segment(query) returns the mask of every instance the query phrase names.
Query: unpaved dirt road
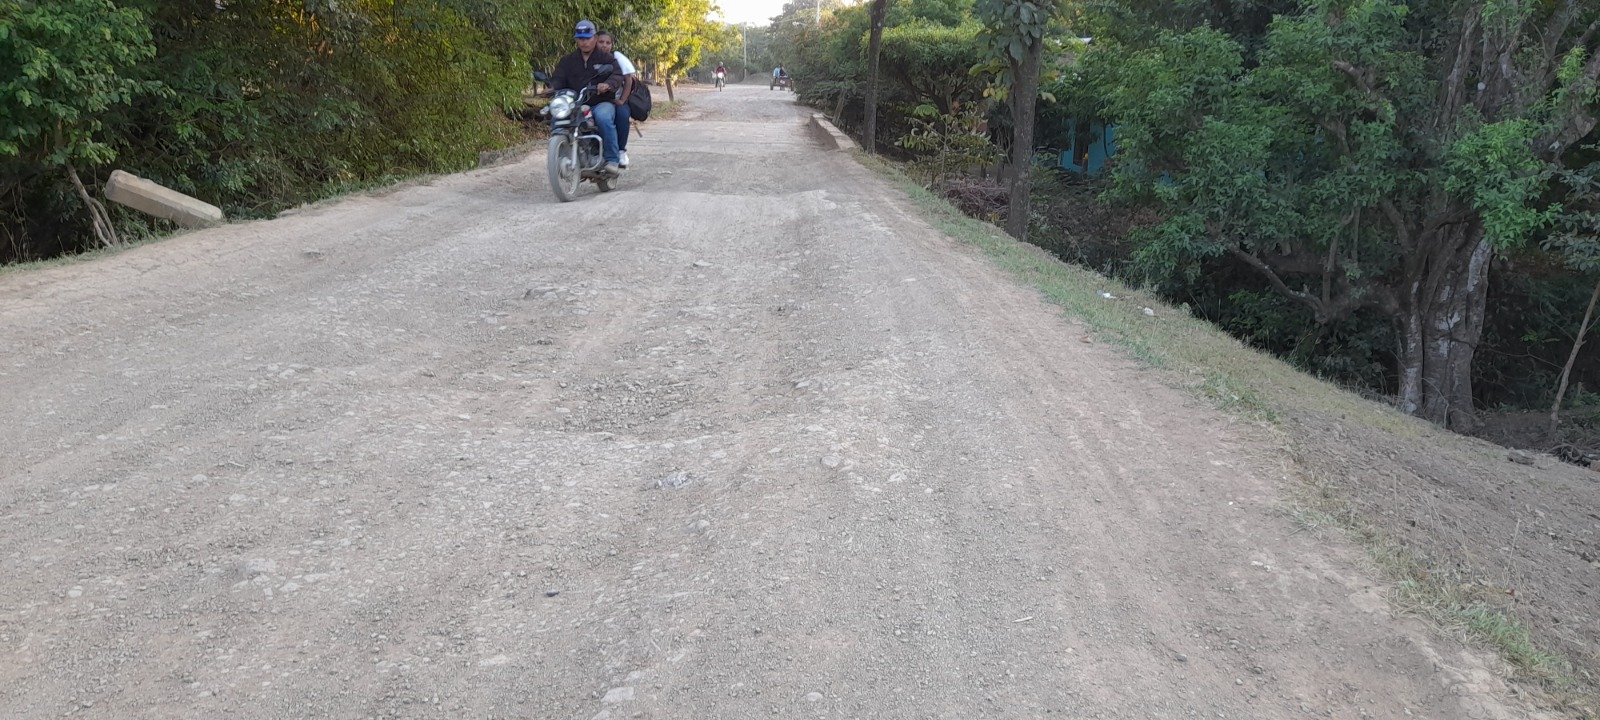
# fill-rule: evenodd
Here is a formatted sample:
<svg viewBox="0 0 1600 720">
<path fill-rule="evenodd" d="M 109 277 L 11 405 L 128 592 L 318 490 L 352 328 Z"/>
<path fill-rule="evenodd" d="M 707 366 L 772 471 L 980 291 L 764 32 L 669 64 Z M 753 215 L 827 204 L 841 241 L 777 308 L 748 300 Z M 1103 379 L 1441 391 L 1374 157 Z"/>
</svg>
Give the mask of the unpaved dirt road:
<svg viewBox="0 0 1600 720">
<path fill-rule="evenodd" d="M 544 182 L 542 156 L 265 221 L 204 231 L 86 263 L 0 274 L 0 718 L 1061 718 L 1526 717 L 1485 659 L 1391 614 L 1346 547 L 1295 532 L 1280 499 L 1288 470 L 1265 438 L 1157 383 L 959 244 L 929 229 L 894 189 L 844 155 L 819 150 L 786 93 L 742 86 L 696 93 L 680 119 L 648 125 L 621 191 L 623 214 L 605 217 L 591 187 L 579 203 L 555 204 Z"/>
</svg>

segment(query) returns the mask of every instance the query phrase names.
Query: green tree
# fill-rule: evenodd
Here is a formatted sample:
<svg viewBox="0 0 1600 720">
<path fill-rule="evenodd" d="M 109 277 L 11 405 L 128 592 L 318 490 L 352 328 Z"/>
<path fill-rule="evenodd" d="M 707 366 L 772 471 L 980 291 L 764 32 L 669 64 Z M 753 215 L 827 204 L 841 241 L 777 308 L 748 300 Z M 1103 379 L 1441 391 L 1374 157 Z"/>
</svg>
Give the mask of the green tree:
<svg viewBox="0 0 1600 720">
<path fill-rule="evenodd" d="M 1056 16 L 1064 10 L 1065 0 L 978 0 L 974 13 L 984 26 L 984 35 L 994 56 L 999 59 L 1002 69 L 998 74 L 997 83 L 1003 90 L 1010 110 L 1013 126 L 1009 207 L 1006 223 L 1006 232 L 1019 239 L 1026 239 L 1031 216 L 1031 169 L 1034 150 L 1035 114 L 1041 81 L 1046 34 Z"/>
<path fill-rule="evenodd" d="M 792 68 L 802 65 L 805 53 L 811 52 L 825 34 L 823 27 L 834 19 L 836 14 L 846 8 L 842 0 L 788 0 L 779 15 L 772 17 L 769 27 L 773 56 L 777 62 Z"/>
<path fill-rule="evenodd" d="M 634 46 L 640 58 L 653 64 L 660 79 L 666 84 L 669 100 L 674 100 L 674 83 L 684 72 L 698 64 L 703 53 L 719 51 L 727 38 L 721 24 L 709 19 L 710 15 L 718 10 L 710 0 L 668 0 L 639 36 Z"/>
<path fill-rule="evenodd" d="M 885 20 L 889 7 L 889 0 L 871 0 L 869 7 L 870 23 L 864 111 L 863 147 L 868 154 L 876 154 L 877 124 L 881 46 Z"/>
<path fill-rule="evenodd" d="M 915 25 L 928 25 L 951 28 L 961 26 L 971 20 L 974 0 L 903 0 L 895 3 L 888 12 L 887 27 L 899 27 Z"/>
<path fill-rule="evenodd" d="M 940 115 L 952 115 L 956 104 L 980 99 L 985 83 L 984 77 L 972 73 L 972 68 L 984 62 L 983 49 L 979 41 L 980 28 L 975 22 L 958 26 L 949 27 L 927 24 L 915 24 L 889 28 L 884 32 L 882 52 L 886 76 L 895 81 L 914 97 L 932 103 Z"/>
<path fill-rule="evenodd" d="M 1278 16 L 1259 39 L 1212 28 L 1156 35 L 1150 46 L 1109 45 L 1093 59 L 1108 77 L 1110 114 L 1120 123 L 1117 193 L 1161 207 L 1165 220 L 1142 237 L 1141 262 L 1167 276 L 1211 257 L 1235 257 L 1325 325 L 1366 309 L 1390 317 L 1396 326 L 1400 408 L 1459 430 L 1475 426 L 1471 363 L 1483 330 L 1491 256 L 1537 236 L 1556 215 L 1540 199 L 1555 163 L 1596 127 L 1596 88 L 1600 83 L 1600 7 L 1592 3 L 1495 0 L 1402 3 L 1386 0 L 1303 2 L 1295 13 Z"/>
<path fill-rule="evenodd" d="M 101 138 L 102 114 L 111 107 L 131 102 L 136 96 L 159 91 L 159 84 L 141 82 L 129 76 L 131 69 L 154 54 L 150 34 L 139 12 L 117 6 L 109 0 L 54 0 L 44 3 L 0 0 L 0 158 L 10 158 L 44 172 L 65 172 L 82 200 L 97 238 L 104 246 L 118 243 L 117 231 L 103 205 L 90 195 L 77 173 L 77 164 L 101 165 L 116 159 L 116 148 Z M 0 198 L 27 179 L 26 170 L 4 181 L 12 186 L 0 186 Z"/>
</svg>

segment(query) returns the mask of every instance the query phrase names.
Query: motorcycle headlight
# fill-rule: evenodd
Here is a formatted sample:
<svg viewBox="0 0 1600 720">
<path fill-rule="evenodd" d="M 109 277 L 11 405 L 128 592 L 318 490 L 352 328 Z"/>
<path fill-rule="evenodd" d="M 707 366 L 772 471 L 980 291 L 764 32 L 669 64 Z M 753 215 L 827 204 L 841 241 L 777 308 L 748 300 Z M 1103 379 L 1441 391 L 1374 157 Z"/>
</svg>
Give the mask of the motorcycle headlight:
<svg viewBox="0 0 1600 720">
<path fill-rule="evenodd" d="M 550 103 L 549 108 L 550 114 L 556 119 L 564 120 L 571 116 L 574 106 L 572 98 L 563 95 L 555 97 Z"/>
</svg>

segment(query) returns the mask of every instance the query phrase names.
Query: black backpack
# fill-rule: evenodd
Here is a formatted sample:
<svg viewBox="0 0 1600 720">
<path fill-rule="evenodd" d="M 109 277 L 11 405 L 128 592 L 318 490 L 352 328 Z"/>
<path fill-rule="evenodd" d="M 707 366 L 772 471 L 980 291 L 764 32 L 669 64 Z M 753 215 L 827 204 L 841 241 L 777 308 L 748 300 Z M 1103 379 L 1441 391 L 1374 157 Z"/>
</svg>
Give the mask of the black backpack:
<svg viewBox="0 0 1600 720">
<path fill-rule="evenodd" d="M 652 101 L 648 85 L 642 79 L 638 79 L 635 83 L 627 102 L 630 112 L 630 121 L 642 122 L 648 120 L 652 107 Z"/>
</svg>

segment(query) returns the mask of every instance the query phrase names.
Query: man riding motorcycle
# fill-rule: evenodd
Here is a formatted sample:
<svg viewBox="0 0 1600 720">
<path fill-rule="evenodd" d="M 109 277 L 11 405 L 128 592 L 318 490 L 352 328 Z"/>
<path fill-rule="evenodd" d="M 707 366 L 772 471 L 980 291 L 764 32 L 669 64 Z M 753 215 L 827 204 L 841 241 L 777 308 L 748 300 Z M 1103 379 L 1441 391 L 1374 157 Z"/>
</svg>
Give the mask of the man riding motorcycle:
<svg viewBox="0 0 1600 720">
<path fill-rule="evenodd" d="M 720 61 L 714 72 L 715 75 L 716 83 L 719 87 L 725 84 L 725 79 L 727 71 L 724 65 Z"/>
<path fill-rule="evenodd" d="M 617 65 L 613 55 L 597 47 L 595 24 L 583 19 L 575 27 L 574 36 L 578 49 L 561 58 L 558 62 L 549 83 L 551 90 L 579 90 L 597 79 L 603 80 L 596 87 L 596 95 L 591 110 L 602 139 L 605 171 L 613 175 L 620 175 L 620 150 L 618 146 L 616 86 L 604 80 L 611 79 Z M 596 69 L 608 65 L 614 70 L 604 76 Z"/>
</svg>

